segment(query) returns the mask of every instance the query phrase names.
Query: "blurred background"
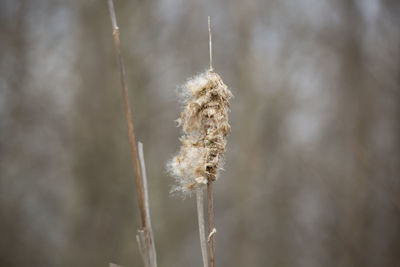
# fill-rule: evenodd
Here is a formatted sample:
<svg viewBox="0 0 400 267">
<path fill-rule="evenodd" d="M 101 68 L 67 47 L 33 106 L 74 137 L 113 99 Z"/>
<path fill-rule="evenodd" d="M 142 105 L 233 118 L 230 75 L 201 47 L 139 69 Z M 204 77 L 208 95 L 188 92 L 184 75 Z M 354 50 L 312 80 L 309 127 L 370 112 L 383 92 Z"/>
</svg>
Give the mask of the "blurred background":
<svg viewBox="0 0 400 267">
<path fill-rule="evenodd" d="M 400 2 L 396 0 L 249 0 L 188 1 L 180 0 L 116 1 L 115 6 L 120 29 L 136 138 L 143 142 L 149 182 L 150 205 L 159 265 L 165 267 L 202 266 L 194 198 L 183 199 L 169 195 L 173 180 L 166 175 L 165 164 L 178 151 L 180 130 L 173 121 L 179 116 L 181 105 L 177 99 L 176 88 L 189 77 L 208 68 L 208 46 L 207 15 L 212 18 L 214 66 L 235 95 L 230 116 L 232 133 L 228 140 L 225 169 L 215 186 L 216 266 L 331 267 L 400 266 Z M 122 103 L 119 78 L 107 1 L 1 0 L 0 8 L 0 266 L 107 266 L 110 261 L 126 266 L 142 266 L 135 236 L 140 223 L 133 169 Z"/>
</svg>

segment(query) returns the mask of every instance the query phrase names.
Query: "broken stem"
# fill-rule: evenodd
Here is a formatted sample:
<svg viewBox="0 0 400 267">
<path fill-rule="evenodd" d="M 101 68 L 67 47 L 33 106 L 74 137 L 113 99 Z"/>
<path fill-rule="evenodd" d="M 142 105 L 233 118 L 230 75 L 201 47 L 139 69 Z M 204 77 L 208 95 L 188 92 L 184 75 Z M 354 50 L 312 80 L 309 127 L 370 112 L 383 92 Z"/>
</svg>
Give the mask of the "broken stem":
<svg viewBox="0 0 400 267">
<path fill-rule="evenodd" d="M 144 228 L 145 234 L 145 244 L 141 244 L 141 246 L 145 245 L 147 257 L 147 260 L 150 267 L 157 267 L 156 252 L 155 248 L 154 237 L 151 223 L 148 193 L 147 178 L 145 162 L 144 158 L 143 145 L 141 142 L 138 142 L 139 154 L 140 163 L 141 167 L 143 183 L 144 196 L 145 204 L 146 215 L 147 217 L 148 226 L 145 230 Z"/>
</svg>

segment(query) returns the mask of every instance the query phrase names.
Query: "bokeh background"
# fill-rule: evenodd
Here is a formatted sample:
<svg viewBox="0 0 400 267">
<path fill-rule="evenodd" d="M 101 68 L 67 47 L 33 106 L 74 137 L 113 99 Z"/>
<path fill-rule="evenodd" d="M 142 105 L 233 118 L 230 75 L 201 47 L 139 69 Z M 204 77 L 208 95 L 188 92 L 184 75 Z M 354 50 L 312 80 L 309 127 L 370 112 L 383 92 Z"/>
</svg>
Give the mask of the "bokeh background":
<svg viewBox="0 0 400 267">
<path fill-rule="evenodd" d="M 137 139 L 143 142 L 149 182 L 150 206 L 159 266 L 202 266 L 194 198 L 183 199 L 169 195 L 173 180 L 166 175 L 165 164 L 178 149 L 180 130 L 174 123 L 181 109 L 175 89 L 189 77 L 208 68 L 207 15 L 212 17 L 214 66 L 235 95 L 230 116 L 232 133 L 228 141 L 225 169 L 215 186 L 216 234 L 216 266 L 340 267 L 400 266 L 400 2 L 396 0 L 248 0 L 189 1 L 179 0 L 120 1 L 115 0 Z M 134 177 L 122 103 L 111 25 L 106 1 L 1 0 L 0 8 L 0 266 L 107 266 L 110 261 L 126 266 L 142 266 L 135 238 L 136 231 L 140 226 Z"/>
</svg>

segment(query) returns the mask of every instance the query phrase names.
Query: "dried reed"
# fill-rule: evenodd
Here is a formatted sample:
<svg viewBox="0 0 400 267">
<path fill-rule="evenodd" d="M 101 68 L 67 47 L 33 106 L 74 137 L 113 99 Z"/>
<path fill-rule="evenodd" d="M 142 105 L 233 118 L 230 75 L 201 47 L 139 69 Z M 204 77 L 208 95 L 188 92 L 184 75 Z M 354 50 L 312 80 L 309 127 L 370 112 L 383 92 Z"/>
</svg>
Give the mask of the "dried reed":
<svg viewBox="0 0 400 267">
<path fill-rule="evenodd" d="M 139 165 L 139 159 L 137 151 L 130 105 L 128 98 L 128 91 L 126 81 L 126 75 L 120 45 L 120 35 L 115 13 L 113 1 L 112 0 L 108 0 L 108 4 L 113 31 L 114 43 L 117 55 L 118 64 L 119 64 L 121 86 L 122 94 L 127 126 L 128 126 L 129 139 L 131 148 L 133 164 L 136 176 L 136 182 L 138 201 L 141 218 L 142 226 L 138 233 L 137 238 L 141 254 L 146 267 L 157 267 L 156 258 L 156 254 L 154 244 L 154 240 L 150 220 L 149 206 L 148 202 L 147 191 L 147 182 L 146 180 L 143 153 L 141 150 L 142 162 L 142 171 L 144 175 L 142 177 Z"/>
<path fill-rule="evenodd" d="M 212 65 L 212 49 L 210 19 L 208 17 L 209 33 L 210 57 L 210 69 L 205 72 L 191 78 L 182 87 L 181 94 L 185 107 L 180 117 L 177 121 L 179 126 L 182 126 L 183 135 L 180 139 L 182 145 L 179 152 L 167 165 L 169 172 L 175 179 L 177 184 L 172 191 L 182 192 L 185 196 L 196 190 L 199 222 L 199 229 L 204 266 L 208 266 L 204 261 L 207 257 L 207 253 L 204 249 L 205 238 L 202 228 L 204 226 L 203 205 L 203 188 L 207 185 L 208 192 L 209 246 L 209 252 L 210 256 L 209 261 L 210 267 L 214 267 L 214 235 L 216 231 L 214 227 L 214 221 L 212 183 L 217 179 L 219 171 L 222 167 L 222 159 L 225 153 L 226 141 L 226 137 L 230 132 L 230 126 L 228 122 L 228 113 L 230 109 L 229 100 L 232 96 L 230 91 L 218 74 L 214 72 Z"/>
</svg>

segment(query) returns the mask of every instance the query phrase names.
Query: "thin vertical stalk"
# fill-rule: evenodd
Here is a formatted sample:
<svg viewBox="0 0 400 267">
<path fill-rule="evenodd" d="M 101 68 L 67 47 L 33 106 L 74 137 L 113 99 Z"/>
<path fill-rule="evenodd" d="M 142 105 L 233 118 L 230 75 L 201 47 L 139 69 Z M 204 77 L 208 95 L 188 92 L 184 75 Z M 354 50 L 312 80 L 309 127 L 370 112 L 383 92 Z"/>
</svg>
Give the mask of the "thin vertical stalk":
<svg viewBox="0 0 400 267">
<path fill-rule="evenodd" d="M 133 162 L 134 167 L 136 176 L 136 182 L 138 197 L 138 201 L 141 217 L 142 227 L 146 228 L 148 224 L 147 219 L 145 207 L 144 198 L 143 188 L 140 170 L 135 138 L 133 125 L 132 120 L 131 109 L 128 98 L 128 92 L 126 82 L 126 74 L 120 47 L 120 35 L 115 13 L 113 2 L 112 0 L 108 0 L 110 14 L 113 30 L 114 43 L 117 55 L 118 64 L 119 64 L 121 86 L 123 102 L 128 130 Z"/>
<path fill-rule="evenodd" d="M 196 191 L 197 212 L 198 216 L 199 231 L 200 239 L 203 264 L 204 267 L 208 267 L 208 263 L 207 246 L 205 234 L 205 227 L 204 206 L 204 195 L 203 188 L 199 187 Z"/>
<path fill-rule="evenodd" d="M 147 178 L 145 162 L 144 158 L 143 145 L 141 142 L 138 142 L 139 154 L 140 163 L 141 167 L 143 182 L 144 195 L 145 203 L 146 214 L 148 223 L 147 231 L 145 237 L 145 246 L 147 251 L 149 264 L 150 267 L 157 267 L 156 253 L 155 246 L 154 237 L 151 223 L 149 203 L 148 194 Z M 144 245 L 143 243 L 142 246 Z"/>
<path fill-rule="evenodd" d="M 147 191 L 147 180 L 145 176 L 145 168 L 143 155 L 143 151 L 141 151 L 142 161 L 142 172 L 144 176 L 141 175 L 138 152 L 137 151 L 130 105 L 128 98 L 128 93 L 126 81 L 126 73 L 120 46 L 120 34 L 116 18 L 113 2 L 112 0 L 108 0 L 110 15 L 113 31 L 114 43 L 116 51 L 118 64 L 119 64 L 121 86 L 123 102 L 125 113 L 126 121 L 128 128 L 129 139 L 132 155 L 132 160 L 135 172 L 138 202 L 142 226 L 136 237 L 143 260 L 146 267 L 157 267 L 153 233 L 151 227 Z M 142 148 L 141 142 L 139 147 Z"/>
<path fill-rule="evenodd" d="M 213 198 L 213 187 L 212 189 L 213 183 L 210 179 L 207 185 L 208 205 L 208 223 L 209 237 L 208 235 L 209 251 L 210 256 L 209 259 L 209 263 L 210 267 L 214 267 L 215 258 L 214 247 L 214 236 L 216 231 L 214 227 L 214 219 Z"/>
<path fill-rule="evenodd" d="M 209 265 L 210 267 L 214 267 L 215 256 L 214 241 L 214 236 L 216 231 L 214 227 L 214 218 L 213 197 L 213 183 L 212 179 L 208 179 L 207 187 L 208 203 L 208 226 L 209 234 L 208 238 L 209 248 Z M 209 42 L 209 53 L 210 67 L 210 71 L 213 71 L 212 60 L 212 42 L 211 25 L 210 16 L 208 16 L 208 20 Z"/>
<path fill-rule="evenodd" d="M 209 59 L 210 67 L 210 71 L 213 71 L 212 60 L 212 42 L 211 27 L 210 16 L 208 16 L 208 23 L 209 39 Z"/>
</svg>

